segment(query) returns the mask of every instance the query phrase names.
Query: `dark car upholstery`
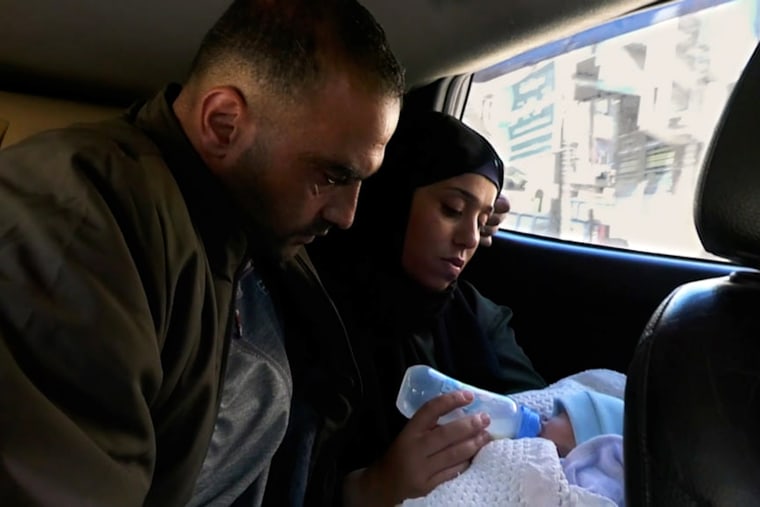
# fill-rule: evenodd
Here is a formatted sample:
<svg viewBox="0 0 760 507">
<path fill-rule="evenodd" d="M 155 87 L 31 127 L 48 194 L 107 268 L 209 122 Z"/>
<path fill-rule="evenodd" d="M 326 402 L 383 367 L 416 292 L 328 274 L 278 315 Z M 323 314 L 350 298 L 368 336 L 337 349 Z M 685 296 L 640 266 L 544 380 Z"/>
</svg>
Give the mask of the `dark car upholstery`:
<svg viewBox="0 0 760 507">
<path fill-rule="evenodd" d="M 682 285 L 669 295 L 654 314 L 645 329 L 628 372 L 625 415 L 625 446 L 627 505 L 634 506 L 665 506 L 708 505 L 737 507 L 760 505 L 760 274 L 754 270 L 760 266 L 760 84 L 760 51 L 756 50 L 733 93 L 708 152 L 695 201 L 695 222 L 705 250 L 738 263 L 737 271 L 731 275 Z"/>
</svg>

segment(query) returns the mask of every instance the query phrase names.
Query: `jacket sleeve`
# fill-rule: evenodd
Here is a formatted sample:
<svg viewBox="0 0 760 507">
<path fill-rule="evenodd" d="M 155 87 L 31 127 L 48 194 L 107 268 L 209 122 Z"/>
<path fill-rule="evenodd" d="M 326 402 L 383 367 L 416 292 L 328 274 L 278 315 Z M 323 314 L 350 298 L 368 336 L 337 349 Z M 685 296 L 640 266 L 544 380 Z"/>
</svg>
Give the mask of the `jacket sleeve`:
<svg viewBox="0 0 760 507">
<path fill-rule="evenodd" d="M 107 182 L 107 172 L 96 169 L 97 164 L 121 164 L 117 155 L 104 161 L 48 143 L 41 153 L 38 146 L 5 149 L 0 155 L 0 495 L 5 505 L 76 506 L 82 505 L 141 506 L 150 486 L 155 460 L 154 432 L 149 407 L 162 381 L 156 329 L 138 264 L 131 252 L 133 246 L 121 226 L 124 210 L 115 210 L 111 205 L 114 190 Z"/>
<path fill-rule="evenodd" d="M 514 331 L 510 324 L 513 314 L 511 309 L 503 305 L 499 305 L 482 295 L 469 283 L 461 281 L 460 286 L 464 291 L 470 293 L 465 297 L 472 298 L 476 307 L 476 312 L 487 337 L 490 341 L 505 380 L 505 385 L 511 386 L 506 394 L 545 387 L 546 382 L 539 373 L 535 370 L 531 361 L 517 342 Z"/>
</svg>

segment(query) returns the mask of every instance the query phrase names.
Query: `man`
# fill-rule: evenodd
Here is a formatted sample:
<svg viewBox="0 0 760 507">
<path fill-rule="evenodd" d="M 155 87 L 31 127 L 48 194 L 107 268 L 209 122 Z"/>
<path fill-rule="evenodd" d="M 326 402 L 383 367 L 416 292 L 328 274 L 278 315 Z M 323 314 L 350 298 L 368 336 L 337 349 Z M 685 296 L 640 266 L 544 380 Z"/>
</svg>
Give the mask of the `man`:
<svg viewBox="0 0 760 507">
<path fill-rule="evenodd" d="M 297 255 L 301 247 L 333 226 L 348 227 L 352 221 L 361 181 L 376 171 L 396 123 L 404 88 L 402 71 L 387 46 L 383 32 L 367 11 L 352 0 L 308 1 L 236 0 L 205 37 L 185 86 L 172 85 L 117 120 L 44 133 L 0 153 L 0 498 L 4 505 L 176 506 L 192 502 L 259 503 L 272 453 L 282 439 L 289 414 L 290 373 L 276 332 L 241 362 L 237 354 L 251 343 L 232 344 L 258 327 L 232 301 L 240 275 L 261 265 L 284 263 L 282 298 L 291 286 L 322 297 L 308 302 L 315 310 L 329 304 L 306 258 Z M 235 395 L 221 396 L 226 366 L 251 408 L 236 413 Z M 336 359 L 351 357 L 344 335 L 324 343 Z M 222 457 L 231 457 L 254 472 L 229 478 Z M 227 421 L 250 429 L 242 443 L 225 433 Z M 353 363 L 335 373 L 352 392 Z M 341 327 L 333 311 L 322 335 Z M 267 293 L 258 302 L 271 314 Z M 205 457 L 206 481 L 197 481 Z M 241 444 L 252 452 L 239 462 Z M 212 487 L 221 477 L 223 490 Z"/>
</svg>

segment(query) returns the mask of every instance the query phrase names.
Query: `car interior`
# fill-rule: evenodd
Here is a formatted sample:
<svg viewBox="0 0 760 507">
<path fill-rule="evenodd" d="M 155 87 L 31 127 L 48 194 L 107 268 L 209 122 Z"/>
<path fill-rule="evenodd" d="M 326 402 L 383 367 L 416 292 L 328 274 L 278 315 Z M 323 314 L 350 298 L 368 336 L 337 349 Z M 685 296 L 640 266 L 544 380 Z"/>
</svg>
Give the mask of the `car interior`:
<svg viewBox="0 0 760 507">
<path fill-rule="evenodd" d="M 695 281 L 680 286 L 667 297 L 653 315 L 642 336 L 641 343 L 628 370 L 625 425 L 626 481 L 638 486 L 627 491 L 631 505 L 756 505 L 760 496 L 756 479 L 759 469 L 760 443 L 756 434 L 758 357 L 755 338 L 760 330 L 760 323 L 754 310 L 759 298 L 758 272 L 748 270 L 721 277 Z M 756 97 L 756 85 L 760 75 L 760 53 L 755 52 L 735 90 L 706 159 L 696 202 L 695 218 L 701 239 L 707 249 L 742 266 L 758 267 L 758 253 L 756 220 L 757 151 L 747 133 L 757 126 L 759 112 Z"/>
<path fill-rule="evenodd" d="M 404 108 L 438 109 L 459 117 L 491 139 L 506 163 L 505 192 L 513 208 L 489 247 L 480 248 L 463 275 L 489 298 L 512 309 L 517 340 L 548 383 L 586 369 L 605 368 L 629 374 L 626 395 L 626 485 L 629 505 L 759 505 L 760 495 L 757 479 L 760 442 L 753 430 L 760 406 L 755 389 L 758 366 L 755 338 L 760 328 L 754 304 L 760 297 L 755 271 L 760 257 L 756 165 L 760 156 L 754 136 L 760 115 L 756 92 L 760 79 L 760 57 L 754 54 L 760 29 L 759 0 L 538 0 L 424 1 L 363 0 L 386 31 L 391 46 L 406 70 L 407 86 Z M 0 148 L 5 148 L 38 131 L 112 116 L 171 81 L 181 81 L 205 30 L 227 5 L 228 0 L 101 2 L 86 1 L 18 0 L 4 4 L 0 24 Z"/>
</svg>

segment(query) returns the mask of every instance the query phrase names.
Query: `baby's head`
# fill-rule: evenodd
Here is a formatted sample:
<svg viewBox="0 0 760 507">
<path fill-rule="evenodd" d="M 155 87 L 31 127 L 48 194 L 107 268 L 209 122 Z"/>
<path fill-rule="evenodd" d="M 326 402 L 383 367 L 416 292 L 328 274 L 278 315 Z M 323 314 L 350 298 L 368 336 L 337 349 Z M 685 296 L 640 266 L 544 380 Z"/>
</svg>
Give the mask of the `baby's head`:
<svg viewBox="0 0 760 507">
<path fill-rule="evenodd" d="M 605 434 L 615 434 L 622 435 L 624 402 L 620 399 L 612 396 L 592 391 L 581 391 L 557 397 L 554 402 L 554 408 L 552 416 L 542 422 L 542 429 L 539 436 L 553 441 L 557 447 L 559 455 L 564 457 L 576 446 L 594 437 Z"/>
</svg>

